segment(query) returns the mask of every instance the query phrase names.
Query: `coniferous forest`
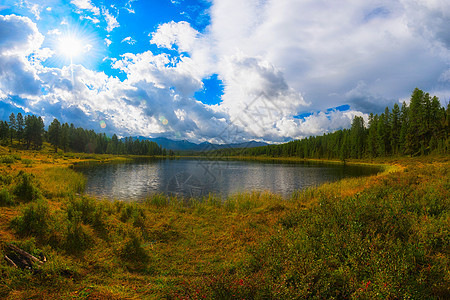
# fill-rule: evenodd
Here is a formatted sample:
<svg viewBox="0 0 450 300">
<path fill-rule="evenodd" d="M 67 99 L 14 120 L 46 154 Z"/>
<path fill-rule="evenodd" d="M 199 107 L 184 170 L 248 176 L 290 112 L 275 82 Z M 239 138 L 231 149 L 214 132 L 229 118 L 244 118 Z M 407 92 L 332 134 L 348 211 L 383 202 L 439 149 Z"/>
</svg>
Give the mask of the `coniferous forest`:
<svg viewBox="0 0 450 300">
<path fill-rule="evenodd" d="M 97 133 L 93 130 L 89 130 L 66 123 L 62 124 L 55 118 L 46 131 L 42 117 L 38 117 L 34 115 L 28 115 L 24 117 L 20 112 L 16 116 L 13 112 L 9 117 L 9 121 L 0 121 L 0 141 L 4 144 L 12 144 L 14 138 L 27 149 L 41 149 L 44 140 L 48 142 L 54 147 L 56 152 L 58 148 L 67 151 L 72 151 L 82 153 L 110 154 L 123 155 L 127 154 L 136 155 L 147 155 L 151 156 L 158 155 L 165 155 L 166 151 L 155 142 L 144 140 L 140 141 L 129 137 L 120 140 L 115 133 L 111 138 L 104 133 Z"/>
<path fill-rule="evenodd" d="M 450 150 L 449 132 L 450 104 L 446 108 L 442 106 L 438 98 L 417 88 L 412 93 L 409 105 L 404 102 L 401 107 L 396 103 L 392 109 L 386 107 L 385 112 L 379 115 L 371 113 L 367 125 L 362 117 L 356 115 L 352 122 L 351 128 L 339 130 L 319 136 L 314 136 L 278 145 L 271 145 L 253 148 L 235 149 L 227 148 L 215 151 L 222 156 L 248 156 L 291 157 L 319 159 L 341 159 L 339 160 L 397 156 L 415 156 L 431 154 L 447 154 Z M 111 138 L 104 133 L 98 133 L 66 123 L 62 124 L 55 118 L 46 131 L 42 117 L 31 115 L 24 116 L 19 112 L 16 117 L 13 113 L 9 117 L 9 121 L 0 121 L 0 140 L 5 144 L 12 143 L 15 138 L 28 149 L 39 149 L 42 145 L 43 141 L 47 141 L 55 147 L 55 153 L 58 148 L 83 153 L 149 155 L 166 155 L 166 151 L 155 142 L 144 140 L 140 141 L 129 137 L 120 140 L 115 133 Z"/>
<path fill-rule="evenodd" d="M 447 108 L 443 107 L 436 96 L 432 97 L 418 88 L 413 91 L 409 105 L 404 102 L 401 107 L 396 103 L 392 109 L 386 107 L 385 112 L 379 115 L 371 113 L 367 125 L 362 117 L 355 116 L 350 129 L 344 129 L 318 136 L 313 136 L 300 140 L 292 141 L 284 144 L 236 150 L 232 149 L 217 150 L 224 156 L 232 156 L 236 155 L 247 156 L 292 157 L 320 159 L 340 159 L 355 158 L 355 159 L 406 155 L 413 156 L 432 154 L 447 154 L 450 150 L 449 131 L 450 107 L 447 103 Z"/>
</svg>

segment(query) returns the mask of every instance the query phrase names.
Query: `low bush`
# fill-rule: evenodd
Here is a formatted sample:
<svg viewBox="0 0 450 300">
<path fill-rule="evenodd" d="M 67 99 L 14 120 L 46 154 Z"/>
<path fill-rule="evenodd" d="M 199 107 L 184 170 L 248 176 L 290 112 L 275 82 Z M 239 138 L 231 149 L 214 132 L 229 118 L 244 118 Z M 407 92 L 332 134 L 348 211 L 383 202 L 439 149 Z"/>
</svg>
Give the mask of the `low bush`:
<svg viewBox="0 0 450 300">
<path fill-rule="evenodd" d="M 86 225 L 82 225 L 81 218 L 78 214 L 78 216 L 73 216 L 72 219 L 67 222 L 64 247 L 68 253 L 80 253 L 89 248 L 93 245 L 93 239 L 91 235 L 90 229 Z"/>
<path fill-rule="evenodd" d="M 120 212 L 120 220 L 123 222 L 130 222 L 132 223 L 134 227 L 138 227 L 143 228 L 145 225 L 145 214 L 142 208 L 138 204 L 134 203 L 124 203 L 123 205 L 119 206 Z"/>
<path fill-rule="evenodd" d="M 15 178 L 16 183 L 13 189 L 14 195 L 21 200 L 27 202 L 33 201 L 41 198 L 41 194 L 40 190 L 37 186 L 36 180 L 34 175 L 30 174 L 20 171 Z"/>
<path fill-rule="evenodd" d="M 50 212 L 48 203 L 44 200 L 37 200 L 39 201 L 28 204 L 22 211 L 20 215 L 12 220 L 11 223 L 12 227 L 21 235 L 26 236 L 33 236 L 42 240 L 48 237 L 51 221 L 52 220 Z"/>
<path fill-rule="evenodd" d="M 12 155 L 3 155 L 5 156 L 0 156 L 0 163 L 9 164 L 14 164 L 16 161 L 17 159 L 18 158 Z"/>
<path fill-rule="evenodd" d="M 121 248 L 119 249 L 118 254 L 121 259 L 125 262 L 126 266 L 130 269 L 142 271 L 149 268 L 150 257 L 146 250 L 142 244 L 142 239 L 139 234 L 135 232 L 131 232 Z"/>
<path fill-rule="evenodd" d="M 104 206 L 104 203 L 100 202 L 97 200 L 86 196 L 76 197 L 72 196 L 69 200 L 66 211 L 67 213 L 67 219 L 72 222 L 78 220 L 85 224 L 92 225 L 96 229 L 101 231 L 105 229 L 106 224 L 107 220 L 107 213 Z"/>
<path fill-rule="evenodd" d="M 31 167 L 33 163 L 34 162 L 30 159 L 22 159 L 21 163 L 22 161 L 22 165 L 23 164 L 27 167 Z"/>
<path fill-rule="evenodd" d="M 2 188 L 1 190 L 0 188 L 0 206 L 10 206 L 14 204 L 14 200 L 13 197 L 6 188 Z"/>
</svg>

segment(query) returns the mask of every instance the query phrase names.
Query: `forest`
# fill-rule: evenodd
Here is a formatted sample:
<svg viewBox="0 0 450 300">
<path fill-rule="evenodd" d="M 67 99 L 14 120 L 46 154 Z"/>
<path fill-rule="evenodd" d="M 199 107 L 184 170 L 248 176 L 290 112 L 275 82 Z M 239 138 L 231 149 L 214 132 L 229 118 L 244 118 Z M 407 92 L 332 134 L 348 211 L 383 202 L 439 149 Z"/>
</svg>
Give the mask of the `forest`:
<svg viewBox="0 0 450 300">
<path fill-rule="evenodd" d="M 450 104 L 446 108 L 442 106 L 438 98 L 417 88 L 412 93 L 409 105 L 404 102 L 401 107 L 396 103 L 391 110 L 387 107 L 381 115 L 370 113 L 367 126 L 362 116 L 355 116 L 349 129 L 343 129 L 317 136 L 312 136 L 282 144 L 251 148 L 229 148 L 213 151 L 212 156 L 256 156 L 279 157 L 296 157 L 304 159 L 341 159 L 339 160 L 397 156 L 417 156 L 431 154 L 448 154 L 450 150 L 449 132 Z M 16 139 L 27 148 L 38 149 L 42 146 L 43 141 L 47 141 L 55 147 L 55 153 L 58 148 L 69 151 L 89 153 L 122 155 L 126 154 L 137 155 L 175 155 L 172 150 L 167 151 L 152 141 L 134 139 L 130 137 L 119 139 L 115 133 L 111 138 L 104 133 L 98 133 L 66 123 L 62 124 L 55 118 L 46 131 L 42 117 L 31 115 L 23 117 L 21 113 L 16 115 L 12 113 L 7 121 L 0 121 L 0 140 L 3 144 L 12 143 Z M 189 153 L 189 155 L 198 155 L 198 153 Z M 205 154 L 211 157 L 211 152 Z"/>
<path fill-rule="evenodd" d="M 363 117 L 355 116 L 352 122 L 351 128 L 338 130 L 332 133 L 327 133 L 321 136 L 314 136 L 278 145 L 270 145 L 256 148 L 236 149 L 226 149 L 214 151 L 214 155 L 227 156 L 257 156 L 280 157 L 293 157 L 319 159 L 336 159 L 345 160 L 349 158 L 359 159 L 364 158 L 399 156 L 405 155 L 410 156 L 415 156 L 431 154 L 448 154 L 450 150 L 449 131 L 450 107 L 449 103 L 446 108 L 442 107 L 438 97 L 433 97 L 417 88 L 412 93 L 409 105 L 404 102 L 401 107 L 396 103 L 391 110 L 387 106 L 385 112 L 380 114 L 370 114 L 367 126 L 365 124 Z"/>
<path fill-rule="evenodd" d="M 37 150 L 41 148 L 44 141 L 49 142 L 54 148 L 56 153 L 58 148 L 62 149 L 64 152 L 69 151 L 84 153 L 109 154 L 124 155 L 128 154 L 133 155 L 147 155 L 151 156 L 158 155 L 166 155 L 166 150 L 162 148 L 155 142 L 143 140 L 137 140 L 130 137 L 119 139 L 115 133 L 111 138 L 104 133 L 97 133 L 93 130 L 89 130 L 66 123 L 62 124 L 55 118 L 46 131 L 42 117 L 38 117 L 34 115 L 27 115 L 24 117 L 20 112 L 16 116 L 13 112 L 9 117 L 9 121 L 0 121 L 0 140 L 4 145 L 13 144 L 13 139 L 18 141 L 19 145 L 23 145 L 27 149 L 33 149 Z"/>
</svg>

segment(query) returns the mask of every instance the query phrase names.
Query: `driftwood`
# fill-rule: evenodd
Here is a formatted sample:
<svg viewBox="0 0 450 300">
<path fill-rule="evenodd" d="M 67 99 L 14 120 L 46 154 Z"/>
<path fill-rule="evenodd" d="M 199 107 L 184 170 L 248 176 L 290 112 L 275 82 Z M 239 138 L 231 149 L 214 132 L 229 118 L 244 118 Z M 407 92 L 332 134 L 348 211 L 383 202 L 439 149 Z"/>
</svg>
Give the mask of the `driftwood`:
<svg viewBox="0 0 450 300">
<path fill-rule="evenodd" d="M 9 258 L 9 257 L 5 255 L 4 257 L 9 264 L 16 268 L 18 268 L 18 267 L 14 262 L 14 261 Z"/>
<path fill-rule="evenodd" d="M 27 252 L 23 250 L 12 244 L 7 244 L 7 248 L 10 250 L 8 254 L 4 256 L 7 262 L 11 265 L 17 268 L 26 269 L 32 269 L 33 267 L 33 263 L 37 263 L 38 264 L 43 265 L 46 260 L 45 256 L 42 255 L 42 260 L 39 259 Z"/>
</svg>

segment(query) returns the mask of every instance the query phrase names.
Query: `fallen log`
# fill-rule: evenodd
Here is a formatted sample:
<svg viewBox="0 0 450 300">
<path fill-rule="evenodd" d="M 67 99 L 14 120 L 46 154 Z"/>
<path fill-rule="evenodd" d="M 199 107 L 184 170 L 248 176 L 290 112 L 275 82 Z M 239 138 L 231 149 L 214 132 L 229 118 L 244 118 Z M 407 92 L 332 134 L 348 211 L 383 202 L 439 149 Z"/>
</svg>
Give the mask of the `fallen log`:
<svg viewBox="0 0 450 300">
<path fill-rule="evenodd" d="M 45 262 L 43 262 L 34 256 L 23 250 L 12 244 L 8 244 L 7 246 L 12 250 L 18 254 L 28 259 L 28 260 L 33 261 L 42 265 Z"/>
<path fill-rule="evenodd" d="M 14 261 L 9 258 L 9 257 L 5 255 L 4 257 L 9 264 L 16 268 L 18 268 L 18 267 L 14 262 Z"/>
</svg>

